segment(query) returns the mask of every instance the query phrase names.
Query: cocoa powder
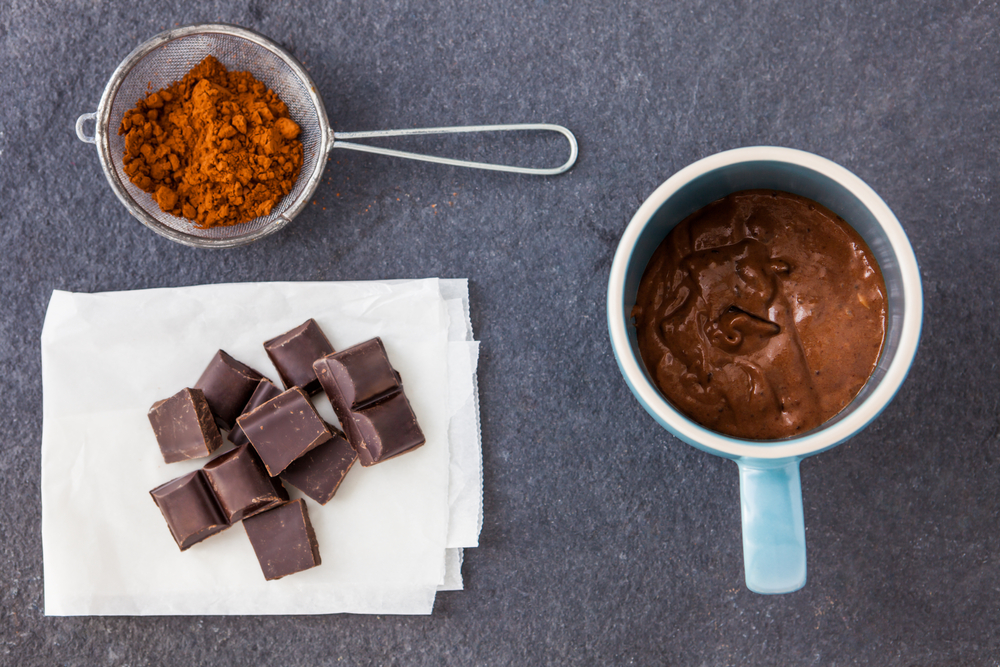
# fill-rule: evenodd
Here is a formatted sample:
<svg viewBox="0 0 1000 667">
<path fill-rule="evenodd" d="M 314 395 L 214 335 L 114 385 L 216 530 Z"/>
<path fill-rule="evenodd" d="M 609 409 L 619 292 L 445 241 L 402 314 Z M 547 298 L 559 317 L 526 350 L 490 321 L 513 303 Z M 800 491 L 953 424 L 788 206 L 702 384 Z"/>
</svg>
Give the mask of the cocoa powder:
<svg viewBox="0 0 1000 667">
<path fill-rule="evenodd" d="M 303 154 L 299 126 L 290 117 L 287 106 L 275 94 L 249 72 L 230 72 L 214 57 L 208 56 L 177 82 L 138 101 L 135 107 L 124 115 L 118 133 L 125 136 L 124 170 L 133 184 L 150 194 L 164 212 L 191 220 L 201 228 L 241 224 L 270 213 L 277 202 L 292 190 L 301 169 Z"/>
</svg>

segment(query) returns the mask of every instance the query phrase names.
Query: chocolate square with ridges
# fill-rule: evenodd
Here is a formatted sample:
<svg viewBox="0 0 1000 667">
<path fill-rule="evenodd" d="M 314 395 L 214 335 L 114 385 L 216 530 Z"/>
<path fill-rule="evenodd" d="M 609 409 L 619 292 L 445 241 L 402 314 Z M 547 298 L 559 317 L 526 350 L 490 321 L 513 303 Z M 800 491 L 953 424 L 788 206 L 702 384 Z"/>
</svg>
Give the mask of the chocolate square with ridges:
<svg viewBox="0 0 1000 667">
<path fill-rule="evenodd" d="M 170 531 L 181 551 L 185 550 L 208 537 L 229 527 L 227 522 L 214 496 L 201 471 L 198 470 L 170 481 L 150 491 L 151 496 L 163 515 Z"/>
<path fill-rule="evenodd" d="M 333 436 L 330 440 L 316 447 L 294 461 L 281 474 L 281 479 L 294 486 L 319 504 L 324 505 L 331 500 L 348 472 L 358 458 L 356 452 L 341 432 L 328 424 Z"/>
<path fill-rule="evenodd" d="M 228 522 L 233 523 L 267 510 L 288 500 L 288 494 L 278 480 L 269 476 L 264 466 L 251 446 L 247 444 L 220 455 L 202 467 L 205 478 L 214 494 L 220 508 Z"/>
<path fill-rule="evenodd" d="M 263 377 L 259 372 L 233 358 L 223 350 L 219 350 L 210 362 L 194 387 L 202 390 L 219 426 L 228 430 L 232 428 L 236 419 L 240 414 Z"/>
<path fill-rule="evenodd" d="M 186 388 L 169 398 L 158 401 L 149 409 L 148 417 L 165 463 L 170 463 L 208 456 L 221 446 L 222 438 L 206 399 L 201 390 Z"/>
<path fill-rule="evenodd" d="M 262 378 L 248 401 L 241 414 L 246 414 L 266 402 L 280 395 L 283 392 L 267 378 Z M 238 446 L 249 443 L 249 440 L 239 425 L 235 424 L 228 434 L 228 438 L 233 444 Z"/>
<path fill-rule="evenodd" d="M 424 445 L 425 439 L 403 390 L 400 377 L 391 366 L 381 340 L 374 338 L 351 348 L 325 357 L 314 364 L 317 376 L 331 402 L 362 465 L 369 466 Z"/>
<path fill-rule="evenodd" d="M 272 477 L 278 475 L 293 461 L 315 447 L 329 440 L 333 435 L 315 410 L 307 395 L 299 387 L 293 387 L 248 413 L 240 416 L 238 422 Z"/>
<path fill-rule="evenodd" d="M 243 520 L 243 524 L 257 557 L 266 580 L 273 580 L 320 565 L 321 560 L 315 534 L 304 501 L 297 499 Z"/>
<path fill-rule="evenodd" d="M 315 361 L 334 352 L 334 348 L 313 318 L 287 332 L 264 343 L 265 350 L 277 370 L 286 389 L 297 385 L 311 395 L 321 390 L 312 365 Z"/>
<path fill-rule="evenodd" d="M 339 389 L 344 404 L 350 409 L 355 409 L 373 401 L 384 395 L 399 391 L 401 387 L 398 375 L 391 366 L 381 338 L 376 337 L 345 350 L 327 356 L 320 360 L 323 364 L 325 372 L 329 373 Z M 320 371 L 316 368 L 317 377 Z"/>
<path fill-rule="evenodd" d="M 417 422 L 416 417 L 404 393 L 399 392 L 383 400 L 351 413 L 351 418 L 357 429 L 359 436 L 357 452 L 362 465 L 369 466 L 389 459 L 422 446 L 425 442 L 425 438 Z"/>
</svg>

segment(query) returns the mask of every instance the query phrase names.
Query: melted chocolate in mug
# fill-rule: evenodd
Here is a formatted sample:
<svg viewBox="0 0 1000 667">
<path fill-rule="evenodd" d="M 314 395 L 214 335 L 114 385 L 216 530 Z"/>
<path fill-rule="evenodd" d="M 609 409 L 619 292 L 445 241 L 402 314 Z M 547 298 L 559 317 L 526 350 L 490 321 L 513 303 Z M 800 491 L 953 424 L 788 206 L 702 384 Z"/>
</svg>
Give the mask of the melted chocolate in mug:
<svg viewBox="0 0 1000 667">
<path fill-rule="evenodd" d="M 706 427 L 731 436 L 750 439 L 778 439 L 804 433 L 833 417 L 859 393 L 878 361 L 886 330 L 886 289 L 879 267 L 863 239 L 841 219 L 815 202 L 793 194 L 763 190 L 736 192 L 695 212 L 674 228 L 650 259 L 640 284 L 634 316 L 641 357 L 662 394 L 680 411 Z"/>
</svg>

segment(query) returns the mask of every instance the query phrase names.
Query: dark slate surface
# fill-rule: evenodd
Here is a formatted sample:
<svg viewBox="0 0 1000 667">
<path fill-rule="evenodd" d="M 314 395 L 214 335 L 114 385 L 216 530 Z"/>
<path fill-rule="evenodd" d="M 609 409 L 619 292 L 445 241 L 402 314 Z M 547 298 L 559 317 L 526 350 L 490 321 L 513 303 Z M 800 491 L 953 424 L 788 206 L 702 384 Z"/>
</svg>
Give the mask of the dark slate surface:
<svg viewBox="0 0 1000 667">
<path fill-rule="evenodd" d="M 0 261 L 0 361 L 5 387 L 0 452 L 0 665 L 634 664 L 703 665 L 1000 665 L 1000 471 L 997 277 L 1000 272 L 1000 140 L 1000 9 L 996 0 L 856 2 L 852 1 L 486 2 L 391 0 L 359 3 L 225 2 L 36 3 L 0 2 Z M 439 595 L 432 617 L 45 618 L 39 488 L 41 413 L 39 334 L 51 290 L 99 291 L 233 281 L 374 279 L 430 276 L 470 278 L 475 330 L 484 344 L 480 378 L 486 480 L 482 545 L 465 556 L 466 591 Z M 617 239 L 640 202 L 675 170 L 720 150 L 755 144 L 785 145 L 825 155 L 861 176 L 889 203 L 909 234 L 922 269 L 926 303 L 922 344 L 908 381 L 887 411 L 857 439 L 802 463 L 810 578 L 805 590 L 776 598 L 753 595 L 743 585 L 736 467 L 686 446 L 659 429 L 631 397 L 611 356 L 603 310 L 607 274 Z M 153 234 L 127 215 L 103 178 L 95 149 L 75 139 L 76 116 L 95 109 L 106 81 L 121 59 L 144 39 L 176 25 L 223 20 L 256 29 L 284 45 L 309 68 L 338 130 L 503 122 L 559 121 L 580 137 L 581 159 L 572 173 L 551 179 L 470 171 L 336 152 L 312 203 L 285 232 L 247 248 L 217 252 L 182 248 Z M 487 158 L 522 144 L 446 140 L 428 145 L 462 156 Z M 558 142 L 525 141 L 541 163 L 561 160 Z"/>
</svg>

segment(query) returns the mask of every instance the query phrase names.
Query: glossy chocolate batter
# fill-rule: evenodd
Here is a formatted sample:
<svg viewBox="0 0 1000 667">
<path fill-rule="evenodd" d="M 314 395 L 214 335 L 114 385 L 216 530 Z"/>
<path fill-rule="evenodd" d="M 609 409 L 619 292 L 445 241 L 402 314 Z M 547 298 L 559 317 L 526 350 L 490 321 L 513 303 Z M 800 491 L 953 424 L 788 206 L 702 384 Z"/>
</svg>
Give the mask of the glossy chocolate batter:
<svg viewBox="0 0 1000 667">
<path fill-rule="evenodd" d="M 886 287 L 876 261 L 861 237 L 835 214 L 808 199 L 783 192 L 750 190 L 734 193 L 699 210 L 678 225 L 654 253 L 643 276 L 633 311 L 641 356 L 657 387 L 677 409 L 706 427 L 731 436 L 750 439 L 777 439 L 805 433 L 834 416 L 857 395 L 876 365 L 883 343 L 886 324 Z"/>
</svg>

